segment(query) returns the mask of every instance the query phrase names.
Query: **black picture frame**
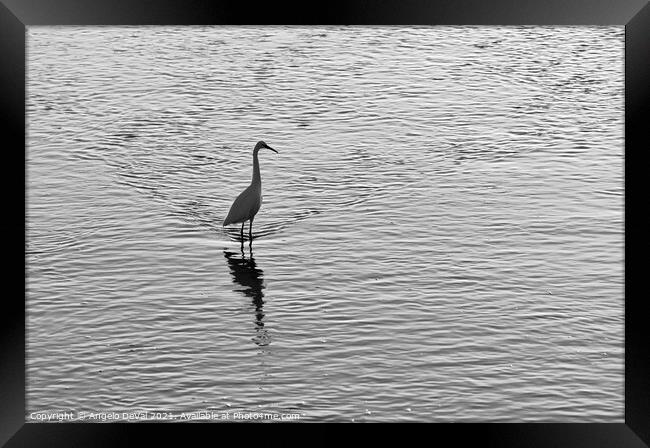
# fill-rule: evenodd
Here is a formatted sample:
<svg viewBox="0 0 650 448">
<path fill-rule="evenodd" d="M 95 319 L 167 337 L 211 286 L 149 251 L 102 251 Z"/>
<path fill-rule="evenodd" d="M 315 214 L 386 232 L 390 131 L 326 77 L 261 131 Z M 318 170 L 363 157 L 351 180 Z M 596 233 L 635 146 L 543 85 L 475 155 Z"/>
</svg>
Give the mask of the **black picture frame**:
<svg viewBox="0 0 650 448">
<path fill-rule="evenodd" d="M 632 288 L 642 282 L 643 266 L 638 262 L 649 247 L 647 237 L 650 221 L 644 214 L 647 202 L 642 174 L 644 153 L 647 149 L 645 118 L 650 98 L 650 6 L 645 0 L 594 1 L 590 0 L 471 0 L 441 1 L 419 0 L 354 0 L 300 4 L 269 2 L 259 4 L 230 0 L 0 0 L 0 51 L 1 127 L 5 152 L 11 158 L 3 164 L 4 208 L 2 227 L 4 239 L 4 283 L 11 286 L 3 301 L 0 347 L 0 443 L 9 447 L 28 446 L 126 446 L 134 444 L 132 437 L 136 432 L 166 438 L 171 431 L 196 434 L 197 426 L 161 424 L 127 424 L 25 423 L 25 276 L 25 153 L 26 129 L 25 125 L 26 27 L 32 25 L 260 24 L 465 25 L 625 25 L 625 379 L 625 422 L 618 424 L 478 424 L 437 424 L 427 430 L 427 441 L 452 437 L 456 446 L 478 441 L 484 446 L 576 447 L 643 447 L 650 442 L 650 392 L 648 387 L 650 351 L 647 342 L 650 338 L 643 311 L 643 293 Z M 325 432 L 317 430 L 312 436 L 326 436 Z M 201 431 L 214 425 L 200 425 Z"/>
</svg>

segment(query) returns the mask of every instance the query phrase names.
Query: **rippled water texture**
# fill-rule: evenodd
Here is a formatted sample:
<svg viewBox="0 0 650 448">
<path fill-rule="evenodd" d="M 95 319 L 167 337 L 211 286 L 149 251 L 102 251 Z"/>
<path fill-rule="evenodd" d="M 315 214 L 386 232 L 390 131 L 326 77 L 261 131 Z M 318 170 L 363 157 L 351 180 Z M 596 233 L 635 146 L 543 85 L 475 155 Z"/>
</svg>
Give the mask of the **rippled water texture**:
<svg viewBox="0 0 650 448">
<path fill-rule="evenodd" d="M 132 410 L 297 412 L 306 421 L 623 421 L 623 27 L 242 27 L 29 27 L 28 32 L 27 264 L 27 412 L 50 410 L 87 411 Z M 263 139 L 280 153 L 260 152 L 264 203 L 254 222 L 252 256 L 247 241 L 242 254 L 236 225 L 224 231 L 220 226 L 235 196 L 250 183 L 253 145 Z"/>
</svg>

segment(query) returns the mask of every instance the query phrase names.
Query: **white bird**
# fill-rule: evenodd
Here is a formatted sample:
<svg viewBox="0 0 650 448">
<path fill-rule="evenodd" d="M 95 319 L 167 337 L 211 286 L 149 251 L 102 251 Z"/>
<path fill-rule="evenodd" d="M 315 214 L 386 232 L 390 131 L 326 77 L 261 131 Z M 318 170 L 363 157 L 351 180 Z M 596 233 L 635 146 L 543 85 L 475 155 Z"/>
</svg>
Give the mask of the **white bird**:
<svg viewBox="0 0 650 448">
<path fill-rule="evenodd" d="M 258 153 L 260 149 L 267 148 L 277 153 L 279 152 L 270 147 L 263 141 L 259 141 L 255 146 L 253 152 L 253 174 L 251 183 L 235 200 L 232 205 L 228 214 L 223 223 L 223 227 L 233 223 L 242 223 L 241 232 L 241 240 L 243 245 L 244 237 L 244 225 L 246 221 L 250 221 L 249 234 L 249 240 L 252 245 L 252 226 L 254 218 L 261 206 L 262 201 L 260 168 L 259 167 Z"/>
</svg>

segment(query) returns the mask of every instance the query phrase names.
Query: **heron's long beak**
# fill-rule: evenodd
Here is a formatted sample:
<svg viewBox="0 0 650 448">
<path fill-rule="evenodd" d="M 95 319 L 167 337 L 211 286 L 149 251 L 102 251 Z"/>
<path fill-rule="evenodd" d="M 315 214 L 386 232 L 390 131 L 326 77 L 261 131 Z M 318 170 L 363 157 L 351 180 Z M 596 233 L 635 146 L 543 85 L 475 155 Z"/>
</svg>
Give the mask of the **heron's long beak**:
<svg viewBox="0 0 650 448">
<path fill-rule="evenodd" d="M 265 146 L 268 150 L 269 149 L 279 154 L 278 151 L 274 149 L 267 145 Z"/>
</svg>

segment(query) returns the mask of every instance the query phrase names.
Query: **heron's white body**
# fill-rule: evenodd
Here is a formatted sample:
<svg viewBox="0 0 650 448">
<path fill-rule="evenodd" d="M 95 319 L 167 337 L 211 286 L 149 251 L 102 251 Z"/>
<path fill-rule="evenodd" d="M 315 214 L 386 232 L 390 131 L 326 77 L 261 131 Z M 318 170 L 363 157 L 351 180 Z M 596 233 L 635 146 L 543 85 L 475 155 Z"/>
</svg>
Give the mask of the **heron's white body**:
<svg viewBox="0 0 650 448">
<path fill-rule="evenodd" d="M 223 224 L 224 226 L 235 223 L 241 223 L 253 219 L 260 209 L 262 201 L 261 190 L 261 183 L 251 183 L 235 200 Z"/>
<path fill-rule="evenodd" d="M 253 151 L 253 174 L 251 183 L 234 201 L 227 216 L 223 222 L 223 226 L 235 223 L 243 223 L 246 221 L 251 221 L 251 228 L 253 219 L 260 209 L 262 202 L 262 191 L 260 170 L 259 166 L 258 153 L 261 148 L 266 147 L 276 152 L 278 152 L 269 147 L 263 142 L 258 142 Z"/>
</svg>

